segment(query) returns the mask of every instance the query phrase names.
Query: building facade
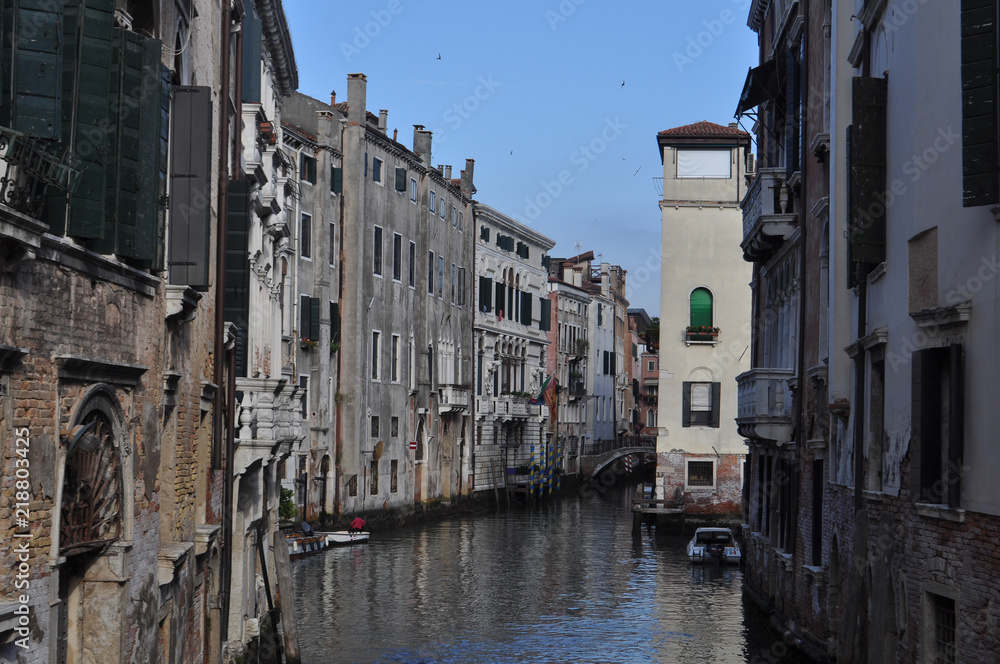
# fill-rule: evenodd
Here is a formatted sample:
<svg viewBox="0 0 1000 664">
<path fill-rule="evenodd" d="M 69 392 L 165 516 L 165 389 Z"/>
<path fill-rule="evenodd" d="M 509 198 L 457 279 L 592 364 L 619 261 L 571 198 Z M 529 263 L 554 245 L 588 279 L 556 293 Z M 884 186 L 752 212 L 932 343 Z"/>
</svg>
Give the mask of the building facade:
<svg viewBox="0 0 1000 664">
<path fill-rule="evenodd" d="M 658 498 L 683 499 L 686 514 L 736 515 L 741 513 L 743 466 L 745 446 L 733 423 L 737 414 L 735 378 L 750 365 L 743 351 L 750 340 L 746 324 L 750 313 L 749 266 L 741 263 L 735 248 L 742 236 L 739 204 L 746 191 L 745 172 L 749 135 L 735 127 L 701 122 L 659 132 L 658 144 L 664 169 L 662 199 L 662 269 L 659 341 L 659 375 L 656 489 Z"/>
<path fill-rule="evenodd" d="M 747 525 L 747 588 L 813 654 L 846 662 L 989 661 L 1000 648 L 995 627 L 998 559 L 978 544 L 996 536 L 999 511 L 995 486 L 996 409 L 990 407 L 988 386 L 996 366 L 995 214 L 998 199 L 995 114 L 997 21 L 996 3 L 927 3 L 908 9 L 880 2 L 752 3 L 748 24 L 761 36 L 761 63 L 748 75 L 738 112 L 757 112 L 759 173 L 744 202 L 744 251 L 755 271 L 754 369 L 741 377 L 740 427 L 751 443 Z"/>
<path fill-rule="evenodd" d="M 475 346 L 475 490 L 492 489 L 506 480 L 507 470 L 529 465 L 532 458 L 541 465 L 545 464 L 550 443 L 555 440 L 547 406 L 539 403 L 531 404 L 548 377 L 549 338 L 552 316 L 548 290 L 547 253 L 555 242 L 488 206 L 477 202 L 473 207 L 476 239 L 475 272 L 476 281 Z"/>
</svg>

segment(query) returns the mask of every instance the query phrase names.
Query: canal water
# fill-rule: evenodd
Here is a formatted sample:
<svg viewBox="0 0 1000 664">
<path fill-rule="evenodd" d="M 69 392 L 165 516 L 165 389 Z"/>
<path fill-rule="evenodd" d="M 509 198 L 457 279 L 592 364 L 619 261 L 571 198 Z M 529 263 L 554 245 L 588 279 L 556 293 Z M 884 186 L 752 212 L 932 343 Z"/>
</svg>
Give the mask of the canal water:
<svg viewBox="0 0 1000 664">
<path fill-rule="evenodd" d="M 411 664 L 426 663 L 588 662 L 593 663 L 734 663 L 783 661 L 784 646 L 763 629 L 742 598 L 739 566 L 692 566 L 685 557 L 686 537 L 657 537 L 645 530 L 634 540 L 631 534 L 631 489 L 617 489 L 600 496 L 563 498 L 536 509 L 518 507 L 372 534 L 369 544 L 324 551 L 292 563 L 301 659 L 309 664 L 387 662 Z"/>
</svg>

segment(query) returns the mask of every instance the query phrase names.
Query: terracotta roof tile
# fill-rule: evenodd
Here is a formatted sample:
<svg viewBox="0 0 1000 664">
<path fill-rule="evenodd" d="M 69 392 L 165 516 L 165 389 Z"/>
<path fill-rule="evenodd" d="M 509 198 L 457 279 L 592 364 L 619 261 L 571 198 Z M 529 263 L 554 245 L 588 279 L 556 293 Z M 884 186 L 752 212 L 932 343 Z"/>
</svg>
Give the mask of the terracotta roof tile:
<svg viewBox="0 0 1000 664">
<path fill-rule="evenodd" d="M 741 136 L 749 137 L 750 134 L 736 127 L 724 126 L 706 121 L 701 121 L 695 123 L 665 130 L 659 132 L 657 136 L 672 137 L 718 137 Z"/>
</svg>

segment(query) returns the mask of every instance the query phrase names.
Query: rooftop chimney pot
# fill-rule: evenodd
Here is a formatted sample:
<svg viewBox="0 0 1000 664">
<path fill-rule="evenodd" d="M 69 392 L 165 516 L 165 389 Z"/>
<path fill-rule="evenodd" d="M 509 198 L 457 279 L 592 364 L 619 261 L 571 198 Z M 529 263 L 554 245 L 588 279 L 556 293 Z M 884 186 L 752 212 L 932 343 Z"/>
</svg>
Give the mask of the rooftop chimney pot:
<svg viewBox="0 0 1000 664">
<path fill-rule="evenodd" d="M 380 109 L 379 114 L 378 127 L 379 131 L 385 134 L 387 126 L 387 115 L 388 113 L 387 109 Z"/>
</svg>

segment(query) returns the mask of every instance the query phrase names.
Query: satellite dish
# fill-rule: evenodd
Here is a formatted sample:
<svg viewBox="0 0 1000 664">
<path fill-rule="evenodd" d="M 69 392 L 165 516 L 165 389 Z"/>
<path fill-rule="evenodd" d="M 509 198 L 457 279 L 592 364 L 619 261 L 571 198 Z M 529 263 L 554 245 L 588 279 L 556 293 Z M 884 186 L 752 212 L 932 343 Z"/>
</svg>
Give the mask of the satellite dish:
<svg viewBox="0 0 1000 664">
<path fill-rule="evenodd" d="M 381 460 L 380 459 L 383 454 L 385 445 L 384 441 L 379 440 L 376 444 L 374 448 L 373 455 L 375 461 Z"/>
</svg>

